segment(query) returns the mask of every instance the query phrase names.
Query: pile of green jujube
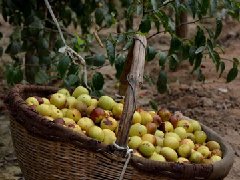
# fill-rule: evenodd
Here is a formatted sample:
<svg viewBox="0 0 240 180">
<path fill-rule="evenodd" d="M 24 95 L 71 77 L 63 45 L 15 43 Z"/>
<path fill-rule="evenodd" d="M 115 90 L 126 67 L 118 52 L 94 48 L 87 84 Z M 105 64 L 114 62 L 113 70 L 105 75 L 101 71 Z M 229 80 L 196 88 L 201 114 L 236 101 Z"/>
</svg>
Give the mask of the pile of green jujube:
<svg viewBox="0 0 240 180">
<path fill-rule="evenodd" d="M 222 159 L 222 152 L 219 143 L 215 141 L 207 141 L 207 136 L 198 121 L 186 117 L 180 112 L 176 112 L 173 114 L 168 110 L 163 108 L 157 111 L 149 111 L 139 108 L 135 110 L 132 119 L 132 124 L 130 128 L 128 146 L 135 151 L 132 153 L 137 156 L 147 158 L 152 160 L 164 162 L 166 161 L 182 163 L 201 163 L 208 164 L 213 163 Z M 45 119 L 54 123 L 61 125 L 74 131 L 90 137 L 107 145 L 115 143 L 118 130 L 119 121 L 123 111 L 123 101 L 119 102 L 115 102 L 110 96 L 102 96 L 98 99 L 93 98 L 89 95 L 89 91 L 84 86 L 78 86 L 71 95 L 67 89 L 61 89 L 55 93 L 50 95 L 49 98 L 36 96 L 28 97 L 25 101 L 30 108 L 45 117 Z"/>
</svg>

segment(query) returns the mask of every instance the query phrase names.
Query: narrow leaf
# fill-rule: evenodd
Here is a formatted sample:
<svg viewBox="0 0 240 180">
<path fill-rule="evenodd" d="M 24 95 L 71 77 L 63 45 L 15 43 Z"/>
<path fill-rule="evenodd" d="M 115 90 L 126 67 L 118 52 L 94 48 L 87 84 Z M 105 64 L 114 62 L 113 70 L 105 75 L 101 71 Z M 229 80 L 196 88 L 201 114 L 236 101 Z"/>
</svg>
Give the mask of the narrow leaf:
<svg viewBox="0 0 240 180">
<path fill-rule="evenodd" d="M 152 109 L 156 111 L 158 110 L 158 106 L 156 101 L 154 100 L 150 100 L 149 103 Z"/>
<path fill-rule="evenodd" d="M 60 77 L 64 77 L 65 74 L 70 64 L 70 58 L 67 56 L 62 56 L 59 61 L 57 68 L 58 72 L 60 76 Z"/>
<path fill-rule="evenodd" d="M 41 70 L 37 72 L 35 76 L 35 82 L 38 84 L 46 84 L 48 82 L 49 78 L 49 77 L 45 71 L 43 70 Z"/>
<path fill-rule="evenodd" d="M 196 55 L 196 53 L 195 55 L 196 47 L 192 46 L 191 46 L 189 50 L 189 62 L 192 66 L 193 65 Z"/>
<path fill-rule="evenodd" d="M 238 69 L 234 67 L 231 69 L 230 70 L 228 73 L 227 78 L 227 82 L 231 82 L 232 81 L 237 77 L 238 73 Z"/>
<path fill-rule="evenodd" d="M 202 62 L 202 58 L 203 56 L 200 52 L 198 55 L 197 53 L 194 63 L 194 67 L 193 71 L 197 70 L 200 66 Z"/>
<path fill-rule="evenodd" d="M 167 88 L 167 77 L 166 72 L 162 71 L 160 71 L 157 82 L 157 89 L 159 93 L 163 93 L 166 92 Z"/>
<path fill-rule="evenodd" d="M 112 41 L 108 40 L 107 39 L 106 46 L 108 58 L 110 62 L 111 65 L 113 65 L 115 60 L 115 47 Z"/>
<path fill-rule="evenodd" d="M 215 0 L 211 0 L 211 5 L 210 3 L 211 8 L 210 6 L 210 12 L 211 16 L 214 16 L 215 12 L 216 14 L 217 6 L 217 2 L 219 1 Z"/>
<path fill-rule="evenodd" d="M 195 37 L 195 43 L 196 47 L 204 46 L 206 41 L 206 37 L 205 37 L 203 29 L 201 29 L 198 25 L 197 29 L 197 33 Z"/>
<path fill-rule="evenodd" d="M 210 5 L 210 0 L 202 0 L 201 9 L 201 14 L 202 16 L 206 15 Z"/>
<path fill-rule="evenodd" d="M 172 53 L 177 51 L 181 48 L 182 44 L 181 40 L 175 36 L 173 36 L 171 40 L 169 54 L 173 54 Z"/>
<path fill-rule="evenodd" d="M 131 38 L 129 39 L 128 40 L 124 47 L 123 46 L 123 51 L 124 51 L 130 48 L 133 44 L 133 39 Z"/>
<path fill-rule="evenodd" d="M 189 2 L 188 0 L 189 4 L 193 17 L 194 18 L 195 18 L 197 10 L 197 6 L 195 5 L 197 5 L 196 0 L 189 0 Z"/>
<path fill-rule="evenodd" d="M 117 79 L 119 79 L 124 67 L 124 62 L 125 64 L 126 57 L 122 55 L 119 55 L 116 59 L 115 63 L 116 75 L 115 75 Z"/>
<path fill-rule="evenodd" d="M 100 72 L 96 72 L 93 76 L 92 79 L 92 83 L 94 90 L 101 90 L 103 88 L 104 82 L 104 77 L 103 76 Z"/>
<path fill-rule="evenodd" d="M 139 30 L 143 33 L 148 33 L 150 31 L 151 27 L 151 23 L 150 19 L 146 16 L 142 19 L 140 26 L 139 25 Z"/>
<path fill-rule="evenodd" d="M 158 10 L 157 9 L 157 4 L 156 0 L 151 0 L 151 4 L 153 8 L 154 11 Z"/>
<path fill-rule="evenodd" d="M 154 47 L 150 46 L 148 46 L 147 49 L 146 57 L 146 61 L 149 61 L 153 60 L 157 53 L 157 52 Z"/>
<path fill-rule="evenodd" d="M 169 69 L 172 71 L 176 71 L 177 68 L 179 64 L 179 60 L 176 54 L 174 54 L 170 56 L 169 59 Z"/>
<path fill-rule="evenodd" d="M 101 26 L 104 19 L 104 15 L 103 10 L 102 8 L 97 8 L 95 11 L 95 20 L 97 24 L 97 25 Z"/>
<path fill-rule="evenodd" d="M 91 56 L 86 56 L 85 58 L 87 65 L 100 67 L 101 66 L 105 63 L 105 56 L 102 54 L 99 54 Z"/>
<path fill-rule="evenodd" d="M 195 51 L 195 55 L 196 54 L 202 53 L 205 49 L 205 46 L 201 46 Z"/>
<path fill-rule="evenodd" d="M 159 55 L 159 66 L 164 66 L 166 62 L 167 58 L 167 54 L 163 52 L 160 52 Z"/>
<path fill-rule="evenodd" d="M 221 77 L 223 72 L 224 72 L 225 68 L 225 63 L 224 62 L 220 62 L 220 70 L 219 79 Z"/>
<path fill-rule="evenodd" d="M 217 19 L 216 22 L 216 27 L 215 34 L 214 38 L 217 39 L 219 36 L 222 30 L 222 20 L 221 19 Z"/>
<path fill-rule="evenodd" d="M 70 74 L 64 81 L 65 86 L 69 88 L 77 85 L 77 83 L 79 80 L 78 76 L 74 74 Z"/>
</svg>

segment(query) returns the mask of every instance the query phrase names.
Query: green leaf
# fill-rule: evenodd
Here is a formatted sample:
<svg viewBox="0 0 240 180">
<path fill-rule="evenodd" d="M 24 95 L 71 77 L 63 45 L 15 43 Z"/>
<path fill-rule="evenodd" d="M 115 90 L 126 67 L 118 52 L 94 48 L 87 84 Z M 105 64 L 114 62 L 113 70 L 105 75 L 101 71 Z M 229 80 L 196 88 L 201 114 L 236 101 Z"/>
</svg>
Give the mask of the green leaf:
<svg viewBox="0 0 240 180">
<path fill-rule="evenodd" d="M 51 63 L 51 57 L 49 56 L 39 56 L 39 64 L 42 65 L 51 65 L 52 61 Z"/>
<path fill-rule="evenodd" d="M 152 109 L 156 111 L 158 111 L 158 106 L 156 101 L 154 100 L 150 100 L 149 103 Z"/>
<path fill-rule="evenodd" d="M 156 18 L 157 16 L 160 23 L 161 22 L 166 31 L 170 33 L 171 35 L 175 30 L 175 24 L 171 18 L 171 17 L 167 15 L 164 11 L 157 11 L 159 12 L 154 14 L 156 14 Z"/>
<path fill-rule="evenodd" d="M 63 39 L 58 38 L 55 43 L 54 50 L 57 51 L 62 47 L 64 46 L 64 44 L 62 40 Z"/>
<path fill-rule="evenodd" d="M 177 68 L 179 64 L 179 60 L 176 54 L 172 54 L 169 58 L 169 69 L 172 71 L 176 71 Z"/>
<path fill-rule="evenodd" d="M 6 75 L 7 83 L 11 85 L 13 85 L 17 83 L 20 83 L 23 79 L 23 73 L 21 69 L 19 68 L 21 67 L 16 67 L 8 65 L 6 68 L 6 73 L 5 71 Z"/>
<path fill-rule="evenodd" d="M 139 25 L 139 30 L 143 33 L 148 33 L 150 31 L 151 27 L 151 21 L 148 16 L 145 16 L 142 20 L 140 26 Z"/>
<path fill-rule="evenodd" d="M 109 28 L 111 27 L 111 25 L 115 24 L 116 20 L 117 19 L 115 19 L 113 14 L 106 14 L 105 17 L 106 26 Z"/>
<path fill-rule="evenodd" d="M 146 59 L 145 57 L 146 61 L 150 61 L 153 60 L 157 53 L 157 52 L 154 47 L 150 46 L 147 46 L 147 48 Z"/>
<path fill-rule="evenodd" d="M 101 54 L 98 54 L 93 57 L 95 57 L 93 61 L 93 66 L 95 66 L 99 67 L 103 65 L 104 65 L 105 61 L 105 56 Z"/>
<path fill-rule="evenodd" d="M 196 0 L 189 0 L 188 3 L 190 7 L 193 17 L 194 18 L 195 18 L 197 10 L 197 5 L 196 7 L 197 3 L 196 5 Z"/>
<path fill-rule="evenodd" d="M 219 77 L 221 77 L 223 72 L 224 72 L 225 68 L 225 63 L 221 61 L 220 64 L 220 72 Z"/>
<path fill-rule="evenodd" d="M 211 0 L 211 2 L 210 7 L 211 5 L 210 10 L 210 15 L 213 16 L 214 16 L 217 10 L 218 0 Z"/>
<path fill-rule="evenodd" d="M 94 90 L 89 94 L 93 97 L 100 97 L 104 95 L 103 91 L 102 90 L 98 91 L 99 90 Z"/>
<path fill-rule="evenodd" d="M 105 56 L 101 54 L 97 54 L 97 55 L 90 56 L 86 56 L 85 58 L 87 65 L 101 67 L 99 66 L 103 66 L 105 62 Z"/>
<path fill-rule="evenodd" d="M 76 86 L 79 81 L 79 80 L 78 76 L 74 74 L 70 74 L 65 80 L 64 78 L 64 82 L 65 86 L 69 88 L 73 86 Z"/>
<path fill-rule="evenodd" d="M 123 70 L 125 61 L 126 61 L 126 57 L 123 55 L 119 55 L 116 59 L 115 63 L 116 75 L 115 75 L 117 79 L 119 79 Z"/>
<path fill-rule="evenodd" d="M 154 11 L 158 10 L 157 9 L 157 4 L 156 0 L 151 0 L 151 4 Z"/>
<path fill-rule="evenodd" d="M 184 43 L 182 46 L 182 60 L 184 60 L 188 59 L 190 55 L 189 56 L 190 44 L 188 43 Z"/>
<path fill-rule="evenodd" d="M 193 65 L 196 55 L 196 53 L 195 55 L 196 47 L 192 46 L 191 46 L 189 50 L 189 62 L 192 66 Z"/>
<path fill-rule="evenodd" d="M 198 25 L 197 27 L 197 33 L 195 37 L 195 43 L 196 47 L 205 46 L 206 38 L 204 34 L 203 28 L 202 30 Z"/>
<path fill-rule="evenodd" d="M 66 72 L 68 69 L 71 61 L 69 57 L 67 56 L 62 56 L 59 60 L 59 62 L 57 68 L 58 72 L 60 76 L 61 77 L 63 78 L 65 76 Z"/>
<path fill-rule="evenodd" d="M 81 38 L 78 36 L 76 36 L 73 40 L 73 47 L 74 45 L 73 49 L 77 52 L 83 51 L 85 47 L 84 48 L 85 44 L 85 40 Z"/>
<path fill-rule="evenodd" d="M 160 71 L 157 82 L 157 89 L 159 93 L 163 93 L 166 92 L 167 88 L 167 77 L 166 72 L 162 71 Z"/>
<path fill-rule="evenodd" d="M 38 84 L 45 84 L 49 81 L 49 77 L 47 73 L 43 70 L 38 71 L 35 75 L 35 82 Z"/>
<path fill-rule="evenodd" d="M 193 71 L 197 70 L 200 66 L 202 62 L 202 57 L 203 57 L 202 53 L 198 53 L 200 54 L 197 54 L 195 58 Z"/>
<path fill-rule="evenodd" d="M 104 83 L 104 79 L 103 75 L 99 72 L 97 72 L 93 75 L 92 79 L 92 83 L 94 91 L 95 90 L 101 90 L 103 87 Z"/>
<path fill-rule="evenodd" d="M 220 60 L 221 59 L 218 52 L 217 51 L 213 51 L 213 54 L 214 62 L 216 65 L 217 72 L 219 70 Z"/>
<path fill-rule="evenodd" d="M 159 55 L 159 66 L 164 66 L 167 60 L 167 53 L 164 52 L 160 52 Z"/>
<path fill-rule="evenodd" d="M 217 19 L 216 22 L 216 28 L 215 32 L 214 39 L 217 39 L 219 36 L 222 30 L 222 20 L 221 19 Z"/>
<path fill-rule="evenodd" d="M 12 55 L 14 55 L 18 54 L 21 50 L 21 43 L 17 41 L 13 41 L 12 43 L 11 41 L 11 45 L 10 43 L 6 50 L 6 53 Z"/>
<path fill-rule="evenodd" d="M 132 38 L 129 38 L 127 42 L 123 48 L 123 52 L 124 51 L 128 49 L 132 46 L 134 41 L 133 40 Z"/>
<path fill-rule="evenodd" d="M 214 39 L 214 34 L 212 30 L 208 28 L 205 28 L 208 33 L 208 34 L 210 38 L 210 39 Z"/>
<path fill-rule="evenodd" d="M 227 82 L 231 82 L 232 81 L 237 77 L 238 73 L 238 69 L 234 67 L 231 69 L 230 70 L 227 75 Z"/>
<path fill-rule="evenodd" d="M 97 25 L 101 26 L 103 21 L 104 21 L 104 13 L 102 8 L 97 8 L 95 11 L 95 20 L 97 24 Z"/>
<path fill-rule="evenodd" d="M 237 58 L 233 58 L 233 68 L 237 68 L 240 62 Z"/>
<path fill-rule="evenodd" d="M 124 34 L 120 34 L 117 38 L 117 43 L 123 43 L 126 39 L 126 35 Z"/>
<path fill-rule="evenodd" d="M 207 45 L 209 53 L 210 56 L 214 64 L 215 63 L 216 63 L 214 54 L 213 45 L 211 41 L 211 40 L 208 39 L 207 41 Z"/>
<path fill-rule="evenodd" d="M 173 36 L 171 40 L 169 52 L 169 54 L 171 54 L 175 52 L 179 51 L 180 47 L 181 49 L 182 44 L 181 40 L 175 36 Z"/>
<path fill-rule="evenodd" d="M 201 46 L 195 51 L 195 55 L 196 54 L 202 53 L 205 49 L 207 47 L 203 46 Z"/>
<path fill-rule="evenodd" d="M 201 9 L 201 16 L 202 16 L 206 15 L 210 5 L 210 0 L 202 0 Z"/>
<path fill-rule="evenodd" d="M 137 11 L 136 13 L 139 17 L 143 12 L 143 10 L 142 5 L 137 5 L 137 6 L 136 10 L 137 8 L 136 12 Z"/>
<path fill-rule="evenodd" d="M 106 44 L 106 48 L 109 61 L 111 65 L 113 65 L 115 60 L 115 47 L 112 41 L 108 40 L 107 40 Z"/>
<path fill-rule="evenodd" d="M 48 49 L 49 47 L 49 43 L 47 39 L 45 38 L 41 38 L 38 40 L 38 44 L 36 45 L 38 45 L 38 49 Z"/>
</svg>

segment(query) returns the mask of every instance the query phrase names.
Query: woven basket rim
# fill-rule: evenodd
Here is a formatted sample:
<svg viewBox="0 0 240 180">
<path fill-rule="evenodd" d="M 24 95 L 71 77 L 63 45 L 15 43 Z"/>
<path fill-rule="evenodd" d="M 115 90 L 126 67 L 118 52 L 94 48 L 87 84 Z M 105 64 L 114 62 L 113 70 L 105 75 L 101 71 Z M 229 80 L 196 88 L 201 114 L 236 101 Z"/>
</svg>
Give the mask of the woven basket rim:
<svg viewBox="0 0 240 180">
<path fill-rule="evenodd" d="M 39 114 L 31 109 L 25 102 L 21 94 L 28 90 L 31 90 L 35 92 L 40 91 L 56 92 L 59 89 L 54 87 L 48 86 L 44 86 L 28 85 L 16 84 L 10 91 L 5 99 L 5 103 L 12 117 L 19 123 L 29 132 L 33 135 L 53 141 L 61 141 L 69 143 L 72 143 L 77 146 L 83 147 L 92 151 L 103 153 L 115 160 L 120 161 L 125 161 L 125 156 L 120 157 L 118 152 L 118 156 L 114 155 L 117 150 L 114 146 L 110 145 L 108 146 L 94 140 L 86 136 L 69 129 L 62 126 L 49 121 Z M 219 139 L 221 139 L 221 147 L 223 146 L 226 151 L 222 160 L 213 164 L 183 164 L 172 162 L 161 162 L 153 161 L 148 159 L 135 156 L 131 157 L 131 162 L 138 168 L 144 171 L 154 172 L 158 172 L 158 167 L 175 170 L 177 171 L 183 168 L 191 168 L 197 170 L 199 169 L 202 170 L 206 173 L 205 177 L 209 177 L 210 175 L 214 174 L 227 163 L 233 164 L 233 151 L 230 145 L 224 141 L 220 136 Z M 25 115 L 24 121 L 20 121 L 13 109 L 16 108 L 20 111 Z M 201 124 L 204 130 L 206 130 L 211 133 L 215 136 L 219 136 L 214 131 L 205 126 L 206 125 Z M 37 127 L 43 127 L 40 131 L 35 128 Z M 124 155 L 127 151 L 123 151 L 122 154 Z M 28 121 L 34 119 L 34 122 Z M 50 128 L 52 132 L 49 132 Z"/>
</svg>

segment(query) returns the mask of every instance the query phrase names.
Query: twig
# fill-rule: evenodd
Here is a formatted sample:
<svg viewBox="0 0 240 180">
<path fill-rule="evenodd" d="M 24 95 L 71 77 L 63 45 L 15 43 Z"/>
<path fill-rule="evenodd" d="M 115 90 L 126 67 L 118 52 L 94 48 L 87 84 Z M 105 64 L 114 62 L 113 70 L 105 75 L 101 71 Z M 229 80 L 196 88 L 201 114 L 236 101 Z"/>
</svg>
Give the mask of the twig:
<svg viewBox="0 0 240 180">
<path fill-rule="evenodd" d="M 70 33 L 63 27 L 61 27 L 61 29 L 63 32 L 63 33 L 68 35 L 72 37 L 76 37 L 74 35 Z M 48 19 L 46 19 L 44 20 L 50 23 L 55 26 L 55 24 L 52 20 Z"/>
<path fill-rule="evenodd" d="M 213 18 L 211 17 L 203 17 L 203 18 L 195 20 L 196 21 L 192 21 L 179 24 L 177 27 L 179 27 L 183 25 L 193 24 L 202 20 L 207 19 Z"/>
<path fill-rule="evenodd" d="M 166 6 L 167 5 L 173 2 L 175 2 L 175 0 L 168 0 L 164 2 L 163 3 L 159 8 L 159 9 Z M 158 12 L 153 10 L 153 9 L 151 10 L 145 11 L 145 13 L 147 13 Z"/>
<path fill-rule="evenodd" d="M 146 38 L 149 39 L 161 33 L 165 33 L 167 31 L 165 30 L 163 31 L 159 31 L 153 34 Z"/>
<path fill-rule="evenodd" d="M 234 60 L 226 58 L 220 58 L 225 61 L 234 62 Z"/>
<path fill-rule="evenodd" d="M 103 48 L 104 46 L 99 36 L 98 35 L 97 31 L 93 31 L 95 32 L 93 33 L 95 38 L 99 45 Z"/>
<path fill-rule="evenodd" d="M 105 63 L 104 65 L 97 67 L 93 67 L 89 69 L 91 70 L 97 70 L 110 65 L 110 63 Z"/>
<path fill-rule="evenodd" d="M 194 24 L 204 19 L 208 19 L 212 17 L 203 17 L 202 19 L 198 19 L 194 21 L 187 22 L 179 24 L 176 28 L 182 26 L 183 25 Z M 164 31 L 160 31 L 153 34 L 148 37 L 147 39 L 149 39 L 161 33 L 165 33 L 166 31 L 165 29 Z"/>
</svg>

